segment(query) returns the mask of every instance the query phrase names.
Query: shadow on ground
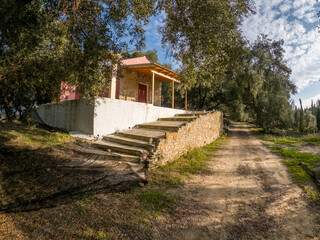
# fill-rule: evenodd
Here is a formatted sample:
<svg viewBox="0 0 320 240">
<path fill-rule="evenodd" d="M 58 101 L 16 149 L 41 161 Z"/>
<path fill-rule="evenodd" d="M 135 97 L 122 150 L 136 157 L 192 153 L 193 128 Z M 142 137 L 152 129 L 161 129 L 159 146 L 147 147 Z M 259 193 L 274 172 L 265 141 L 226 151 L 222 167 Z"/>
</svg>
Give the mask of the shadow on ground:
<svg viewBox="0 0 320 240">
<path fill-rule="evenodd" d="M 0 178 L 1 182 L 0 191 L 0 212 L 23 212 L 55 207 L 79 199 L 90 194 L 124 191 L 137 184 L 142 180 L 134 173 L 127 171 L 118 172 L 77 170 L 64 169 L 58 166 L 81 157 L 68 148 L 66 143 L 62 151 L 59 146 L 53 147 L 41 148 L 34 150 L 9 147 L 0 147 Z M 2 142 L 6 141 L 11 136 L 1 137 Z"/>
</svg>

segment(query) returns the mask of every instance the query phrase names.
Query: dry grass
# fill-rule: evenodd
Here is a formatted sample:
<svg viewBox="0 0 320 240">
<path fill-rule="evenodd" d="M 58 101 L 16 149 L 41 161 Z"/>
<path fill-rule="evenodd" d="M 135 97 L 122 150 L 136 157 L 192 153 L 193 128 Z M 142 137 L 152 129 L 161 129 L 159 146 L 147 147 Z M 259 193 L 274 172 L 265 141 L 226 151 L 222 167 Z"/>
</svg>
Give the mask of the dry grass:
<svg viewBox="0 0 320 240">
<path fill-rule="evenodd" d="M 192 225 L 192 219 L 196 219 L 202 214 L 198 206 L 168 193 L 168 185 L 149 184 L 143 187 L 139 187 L 139 179 L 135 179 L 128 175 L 128 180 L 119 184 L 110 182 L 107 177 L 114 173 L 103 172 L 74 171 L 58 168 L 59 164 L 79 157 L 68 148 L 70 142 L 76 140 L 69 137 L 66 133 L 26 126 L 19 123 L 12 124 L 2 123 L 0 129 L 0 137 L 3 144 L 0 150 L 0 181 L 0 239 L 118 239 L 158 239 L 163 237 L 171 239 Z M 217 146 L 213 144 L 205 148 L 206 154 L 197 154 L 203 150 L 197 150 L 179 160 L 168 168 L 177 172 L 179 176 L 186 176 L 204 168 L 206 159 Z M 165 172 L 161 179 L 169 178 L 169 173 Z M 150 177 L 159 178 L 156 172 L 152 172 Z M 64 149 L 59 148 L 59 144 L 64 144 Z"/>
</svg>

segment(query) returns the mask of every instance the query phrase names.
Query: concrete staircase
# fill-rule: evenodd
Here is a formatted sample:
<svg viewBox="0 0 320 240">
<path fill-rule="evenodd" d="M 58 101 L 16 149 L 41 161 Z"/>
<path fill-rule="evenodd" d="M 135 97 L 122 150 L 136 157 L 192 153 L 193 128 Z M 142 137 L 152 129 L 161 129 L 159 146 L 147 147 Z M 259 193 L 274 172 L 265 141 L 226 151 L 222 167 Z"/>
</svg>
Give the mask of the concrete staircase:
<svg viewBox="0 0 320 240">
<path fill-rule="evenodd" d="M 141 175 L 141 178 L 144 178 L 144 171 L 148 166 L 149 161 L 157 149 L 161 139 L 166 139 L 171 134 L 178 131 L 182 127 L 191 122 L 196 120 L 200 115 L 204 115 L 208 113 L 202 112 L 189 112 L 191 113 L 179 114 L 172 117 L 162 118 L 158 119 L 158 121 L 141 124 L 137 124 L 134 128 L 127 130 L 118 132 L 104 137 L 102 140 L 93 142 L 90 148 L 87 146 L 82 146 L 76 147 L 74 151 L 79 153 L 82 156 L 88 156 L 83 158 L 79 161 L 73 161 L 73 164 L 64 165 L 64 167 L 80 170 L 88 170 L 101 171 L 114 170 L 116 171 L 130 168 L 130 170 Z"/>
<path fill-rule="evenodd" d="M 192 112 L 190 113 L 182 114 L 178 114 L 172 117 L 158 119 L 158 121 L 141 124 L 137 124 L 134 128 L 127 130 L 115 133 L 104 137 L 103 140 L 94 142 L 93 145 L 94 147 L 108 152 L 111 154 L 115 154 L 118 156 L 123 156 L 123 159 L 120 157 L 119 161 L 124 161 L 139 164 L 146 166 L 148 158 L 150 157 L 157 147 L 159 142 L 161 138 L 166 138 L 166 134 L 176 132 L 183 126 L 190 122 L 196 120 L 200 115 L 207 114 L 203 112 Z"/>
</svg>

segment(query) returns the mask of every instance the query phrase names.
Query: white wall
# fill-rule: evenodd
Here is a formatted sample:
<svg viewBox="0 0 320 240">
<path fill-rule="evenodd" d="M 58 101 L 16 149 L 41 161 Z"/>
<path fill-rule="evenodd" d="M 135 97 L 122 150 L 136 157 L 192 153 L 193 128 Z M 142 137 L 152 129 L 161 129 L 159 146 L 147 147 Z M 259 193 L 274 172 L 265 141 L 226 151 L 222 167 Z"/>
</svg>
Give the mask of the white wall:
<svg viewBox="0 0 320 240">
<path fill-rule="evenodd" d="M 118 130 L 125 130 L 138 124 L 155 121 L 162 117 L 171 117 L 178 113 L 184 113 L 184 110 L 180 110 L 153 106 L 150 104 L 107 98 L 96 98 L 94 105 L 90 105 L 80 100 L 75 100 L 46 104 L 42 105 L 35 109 L 35 114 L 31 114 L 33 119 L 38 122 L 69 131 L 79 131 L 85 133 L 102 136 L 116 132 Z"/>
<path fill-rule="evenodd" d="M 100 136 L 109 134 L 113 133 L 118 130 L 124 130 L 133 127 L 138 124 L 155 121 L 159 118 L 166 117 L 171 117 L 179 113 L 185 113 L 185 110 L 181 110 L 161 107 L 157 107 L 150 104 L 128 101 L 115 99 L 105 98 L 96 98 L 95 104 L 94 119 L 94 135 L 98 135 Z"/>
<path fill-rule="evenodd" d="M 51 103 L 38 106 L 40 107 L 35 108 L 35 112 L 31 116 L 35 121 L 46 124 L 50 126 L 55 127 L 69 131 L 78 131 L 93 134 L 94 106 L 87 104 L 83 101 L 79 100 L 72 100 L 56 103 Z"/>
</svg>

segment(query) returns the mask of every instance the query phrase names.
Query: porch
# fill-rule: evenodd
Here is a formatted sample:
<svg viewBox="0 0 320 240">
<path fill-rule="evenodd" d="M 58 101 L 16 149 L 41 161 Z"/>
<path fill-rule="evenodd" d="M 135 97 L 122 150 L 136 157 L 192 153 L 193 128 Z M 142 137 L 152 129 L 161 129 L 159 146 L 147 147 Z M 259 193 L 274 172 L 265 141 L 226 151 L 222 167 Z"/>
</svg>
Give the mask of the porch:
<svg viewBox="0 0 320 240">
<path fill-rule="evenodd" d="M 171 107 L 175 109 L 174 94 L 175 85 L 180 83 L 177 73 L 167 68 L 155 63 L 151 63 L 144 57 L 140 58 L 121 60 L 121 68 L 115 66 L 113 76 L 109 88 L 108 97 L 115 99 L 138 102 L 151 104 L 155 106 L 163 106 L 162 83 L 167 82 L 171 83 L 172 87 L 171 96 Z M 121 70 L 120 77 L 117 72 L 120 68 Z M 187 101 L 185 101 L 185 109 L 187 109 Z M 187 93 L 185 93 L 185 100 L 187 97 Z"/>
</svg>

